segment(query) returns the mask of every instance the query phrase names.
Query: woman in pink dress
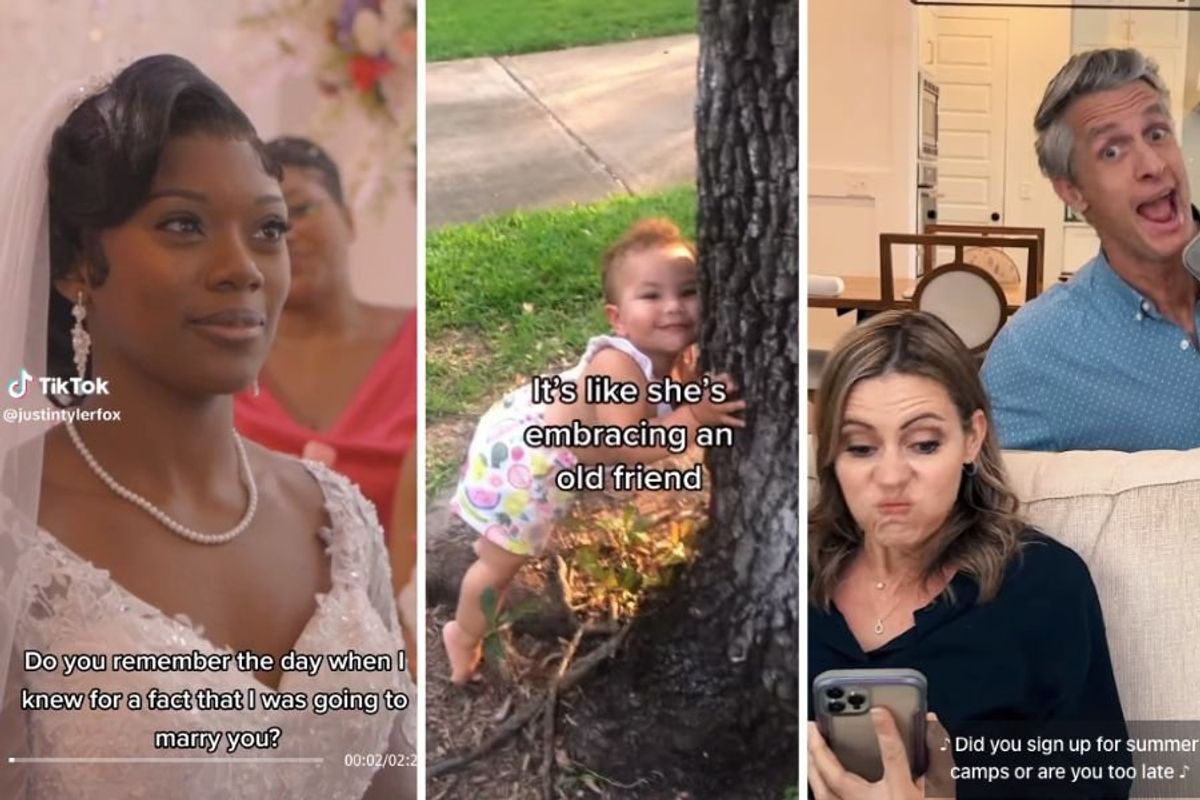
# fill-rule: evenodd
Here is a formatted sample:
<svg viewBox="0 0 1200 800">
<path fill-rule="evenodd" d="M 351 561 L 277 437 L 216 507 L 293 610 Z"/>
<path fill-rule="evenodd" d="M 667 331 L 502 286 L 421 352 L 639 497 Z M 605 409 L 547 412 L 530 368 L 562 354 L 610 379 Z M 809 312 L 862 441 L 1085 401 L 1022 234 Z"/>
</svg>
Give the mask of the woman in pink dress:
<svg viewBox="0 0 1200 800">
<path fill-rule="evenodd" d="M 323 149 L 306 139 L 287 137 L 268 142 L 267 151 L 283 168 L 282 186 L 292 228 L 287 237 L 292 281 L 272 350 L 258 381 L 258 392 L 246 391 L 236 397 L 236 426 L 243 435 L 272 449 L 322 461 L 351 479 L 374 504 L 390 538 L 392 528 L 393 504 L 402 461 L 413 444 L 416 426 L 417 316 L 412 310 L 370 305 L 353 296 L 349 271 L 349 249 L 355 234 L 354 219 L 344 200 L 338 168 Z"/>
</svg>

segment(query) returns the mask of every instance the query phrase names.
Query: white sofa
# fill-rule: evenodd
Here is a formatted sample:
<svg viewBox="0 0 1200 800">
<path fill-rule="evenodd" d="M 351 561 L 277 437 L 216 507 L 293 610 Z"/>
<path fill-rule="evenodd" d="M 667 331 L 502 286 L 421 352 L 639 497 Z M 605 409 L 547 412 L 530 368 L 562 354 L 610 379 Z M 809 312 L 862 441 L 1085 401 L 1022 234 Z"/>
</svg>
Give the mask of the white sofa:
<svg viewBox="0 0 1200 800">
<path fill-rule="evenodd" d="M 1194 689 L 1200 678 L 1200 450 L 1187 451 L 1028 453 L 1005 453 L 1005 466 L 1030 523 L 1075 549 L 1088 563 L 1102 603 L 1115 675 L 1127 720 L 1200 720 L 1200 693 Z"/>
</svg>

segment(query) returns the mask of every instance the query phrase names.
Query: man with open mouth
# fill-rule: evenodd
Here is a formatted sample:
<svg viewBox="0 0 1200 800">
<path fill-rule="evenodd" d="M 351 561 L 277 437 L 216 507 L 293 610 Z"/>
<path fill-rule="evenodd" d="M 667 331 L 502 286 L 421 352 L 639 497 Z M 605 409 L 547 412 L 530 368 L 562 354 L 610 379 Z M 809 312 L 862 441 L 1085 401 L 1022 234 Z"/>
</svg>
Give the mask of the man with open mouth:
<svg viewBox="0 0 1200 800">
<path fill-rule="evenodd" d="M 1001 331 L 991 346 L 982 374 L 993 404 L 996 423 L 1004 448 L 1049 451 L 1108 449 L 1125 451 L 1200 448 L 1200 354 L 1197 350 L 1197 282 L 1184 266 L 1183 251 L 1200 230 L 1181 151 L 1170 114 L 1167 91 L 1154 62 L 1133 49 L 1105 49 L 1075 54 L 1049 83 L 1034 122 L 1039 165 L 1061 199 L 1096 229 L 1102 248 L 1067 284 L 1059 285 L 1024 306 Z"/>
</svg>

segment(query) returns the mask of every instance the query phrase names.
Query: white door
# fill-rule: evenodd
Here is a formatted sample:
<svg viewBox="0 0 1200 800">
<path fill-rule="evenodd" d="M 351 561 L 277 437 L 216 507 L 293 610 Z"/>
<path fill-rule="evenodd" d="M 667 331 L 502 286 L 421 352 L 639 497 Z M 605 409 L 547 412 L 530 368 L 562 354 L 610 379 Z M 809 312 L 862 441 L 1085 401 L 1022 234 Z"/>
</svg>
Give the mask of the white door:
<svg viewBox="0 0 1200 800">
<path fill-rule="evenodd" d="M 938 179 L 938 221 L 948 223 L 1003 224 L 1007 93 L 1008 20 L 939 16 L 936 26 L 935 62 L 931 71 L 940 88 Z"/>
</svg>

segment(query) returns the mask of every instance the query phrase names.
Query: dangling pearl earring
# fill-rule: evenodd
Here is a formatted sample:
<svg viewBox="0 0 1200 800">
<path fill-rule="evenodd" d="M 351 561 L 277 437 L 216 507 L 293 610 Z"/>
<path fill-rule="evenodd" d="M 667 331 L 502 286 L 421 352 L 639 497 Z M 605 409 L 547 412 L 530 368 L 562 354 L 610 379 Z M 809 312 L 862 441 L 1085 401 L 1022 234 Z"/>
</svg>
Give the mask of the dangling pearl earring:
<svg viewBox="0 0 1200 800">
<path fill-rule="evenodd" d="M 253 396 L 256 397 L 260 396 L 260 387 L 258 378 L 256 377 L 252 383 L 251 390 Z"/>
<path fill-rule="evenodd" d="M 90 336 L 83 326 L 83 322 L 86 317 L 86 309 L 83 303 L 83 293 L 78 291 L 76 300 L 72 308 L 72 315 L 75 319 L 75 323 L 72 329 L 72 346 L 77 375 L 82 381 L 86 376 L 86 371 L 90 350 L 91 341 Z"/>
</svg>

